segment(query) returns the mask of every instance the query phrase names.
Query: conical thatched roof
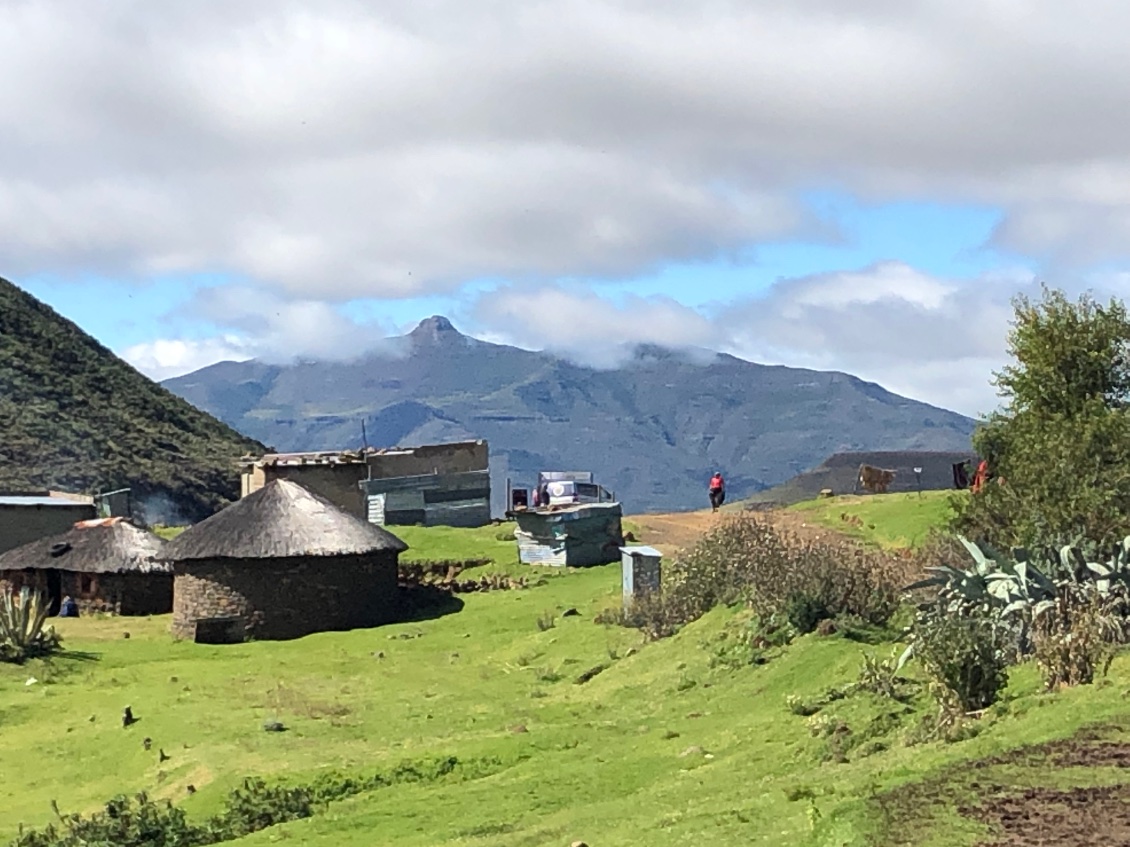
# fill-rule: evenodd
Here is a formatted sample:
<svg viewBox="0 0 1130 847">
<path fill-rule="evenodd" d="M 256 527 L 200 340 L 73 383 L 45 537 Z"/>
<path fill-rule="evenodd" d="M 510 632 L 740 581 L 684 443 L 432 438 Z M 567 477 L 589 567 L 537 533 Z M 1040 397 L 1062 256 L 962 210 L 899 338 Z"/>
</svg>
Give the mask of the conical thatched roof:
<svg viewBox="0 0 1130 847">
<path fill-rule="evenodd" d="M 383 528 L 346 513 L 328 501 L 292 481 L 280 479 L 233 503 L 204 521 L 190 528 L 163 548 L 161 559 L 174 562 L 207 559 L 257 559 L 323 557 L 359 555 L 385 551 L 400 552 L 407 549 L 406 544 Z"/>
<path fill-rule="evenodd" d="M 165 543 L 161 538 L 120 518 L 81 521 L 67 532 L 32 542 L 0 554 L 0 571 L 31 569 L 52 569 L 85 573 L 169 573 L 171 569 L 170 565 L 154 560 Z"/>
</svg>

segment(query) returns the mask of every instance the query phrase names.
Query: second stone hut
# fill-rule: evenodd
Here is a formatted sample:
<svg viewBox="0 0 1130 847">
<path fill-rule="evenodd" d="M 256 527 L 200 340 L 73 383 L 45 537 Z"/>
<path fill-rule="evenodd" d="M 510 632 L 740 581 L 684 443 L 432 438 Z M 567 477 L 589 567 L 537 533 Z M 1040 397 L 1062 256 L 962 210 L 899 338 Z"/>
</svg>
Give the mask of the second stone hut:
<svg viewBox="0 0 1130 847">
<path fill-rule="evenodd" d="M 291 639 L 317 632 L 372 627 L 398 618 L 398 557 L 408 546 L 387 530 L 351 515 L 292 481 L 277 480 L 220 511 L 165 545 L 159 558 L 172 564 L 174 574 L 173 635 L 202 642 L 226 642 L 259 639 Z"/>
</svg>

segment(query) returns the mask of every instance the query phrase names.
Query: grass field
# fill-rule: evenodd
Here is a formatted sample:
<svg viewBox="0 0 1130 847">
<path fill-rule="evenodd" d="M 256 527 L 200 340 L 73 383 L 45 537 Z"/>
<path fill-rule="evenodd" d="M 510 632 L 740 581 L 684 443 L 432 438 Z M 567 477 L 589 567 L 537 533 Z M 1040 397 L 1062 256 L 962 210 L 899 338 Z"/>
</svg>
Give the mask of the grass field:
<svg viewBox="0 0 1130 847">
<path fill-rule="evenodd" d="M 50 820 L 52 799 L 65 811 L 91 810 L 115 793 L 143 790 L 173 799 L 197 817 L 217 810 L 229 788 L 248 775 L 304 780 L 331 769 L 358 774 L 435 755 L 487 761 L 482 774 L 435 785 L 396 785 L 333 804 L 315 818 L 266 830 L 240 841 L 247 844 L 372 845 L 567 845 L 580 838 L 592 845 L 867 845 L 884 843 L 883 828 L 896 826 L 890 843 L 966 844 L 985 831 L 944 804 L 934 811 L 919 798 L 905 821 L 871 798 L 942 773 L 946 767 L 1073 733 L 1083 725 L 1127 717 L 1130 659 L 1120 656 L 1105 682 L 1053 695 L 1040 694 L 1034 668 L 1015 670 L 1007 698 L 980 721 L 980 734 L 963 742 L 906 746 L 902 740 L 926 707 L 917 700 L 910 708 L 864 693 L 831 704 L 820 714 L 846 722 L 854 740 L 845 763 L 825 761 L 829 743 L 786 707 L 785 697 L 816 698 L 826 687 L 855 680 L 863 652 L 889 655 L 896 645 L 867 646 L 842 636 L 806 636 L 760 667 L 742 660 L 745 613 L 722 608 L 664 642 L 644 643 L 637 632 L 594 623 L 595 614 L 619 601 L 618 566 L 563 572 L 528 590 L 464 595 L 462 610 L 430 620 L 285 642 L 216 647 L 172 642 L 167 618 L 59 620 L 69 654 L 52 661 L 0 667 L 0 844 L 22 823 L 40 825 Z M 485 531 L 427 530 L 404 533 L 422 558 L 467 558 L 488 542 Z M 1111 767 L 1048 767 L 1025 770 L 1023 780 L 1094 785 L 1117 778 Z M 124 730 L 118 717 L 128 704 L 141 721 Z M 288 732 L 264 733 L 262 723 L 281 720 Z M 1017 779 L 1018 766 L 1000 765 L 1001 779 Z M 889 526 L 886 537 L 910 537 L 914 532 Z M 603 667 L 584 685 L 577 678 Z"/>
<path fill-rule="evenodd" d="M 516 542 L 513 537 L 514 523 L 505 522 L 499 525 L 490 525 L 473 529 L 446 527 L 396 526 L 386 528 L 410 547 L 402 556 L 403 561 L 425 561 L 490 559 L 497 570 L 510 570 L 519 566 Z M 156 534 L 168 540 L 174 538 L 184 531 L 185 527 L 154 527 Z M 640 534 L 640 527 L 630 519 L 622 522 L 623 532 Z"/>
<path fill-rule="evenodd" d="M 922 542 L 932 528 L 941 527 L 952 512 L 950 503 L 955 491 L 930 491 L 919 493 L 904 493 L 858 496 L 848 495 L 807 501 L 790 507 L 790 511 L 804 515 L 806 520 L 841 532 L 852 537 L 884 547 L 912 547 Z"/>
</svg>

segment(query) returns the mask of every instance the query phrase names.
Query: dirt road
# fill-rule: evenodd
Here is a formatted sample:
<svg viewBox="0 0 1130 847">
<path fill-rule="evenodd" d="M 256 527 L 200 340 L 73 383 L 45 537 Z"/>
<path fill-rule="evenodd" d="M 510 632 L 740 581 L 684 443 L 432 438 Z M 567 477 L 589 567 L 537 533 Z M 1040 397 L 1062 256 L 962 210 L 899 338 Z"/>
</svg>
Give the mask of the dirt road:
<svg viewBox="0 0 1130 847">
<path fill-rule="evenodd" d="M 640 527 L 641 533 L 640 541 L 654 547 L 665 555 L 671 555 L 684 548 L 691 546 L 704 534 L 720 521 L 742 513 L 728 510 L 716 513 L 708 509 L 699 511 L 640 515 L 629 516 L 624 519 Z M 770 510 L 757 513 L 759 517 L 770 521 L 783 530 L 806 537 L 818 537 L 832 535 L 835 531 L 806 523 L 802 516 L 785 510 Z"/>
</svg>

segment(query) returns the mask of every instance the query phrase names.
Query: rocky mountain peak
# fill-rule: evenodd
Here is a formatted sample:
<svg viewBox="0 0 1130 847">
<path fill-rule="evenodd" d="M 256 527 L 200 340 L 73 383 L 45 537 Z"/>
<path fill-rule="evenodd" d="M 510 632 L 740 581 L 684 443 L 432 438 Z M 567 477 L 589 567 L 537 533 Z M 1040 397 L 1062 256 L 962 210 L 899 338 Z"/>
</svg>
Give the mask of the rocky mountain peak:
<svg viewBox="0 0 1130 847">
<path fill-rule="evenodd" d="M 417 341 L 439 342 L 464 338 L 458 331 L 447 317 L 435 315 L 422 320 L 415 329 L 410 332 L 409 337 Z"/>
</svg>

